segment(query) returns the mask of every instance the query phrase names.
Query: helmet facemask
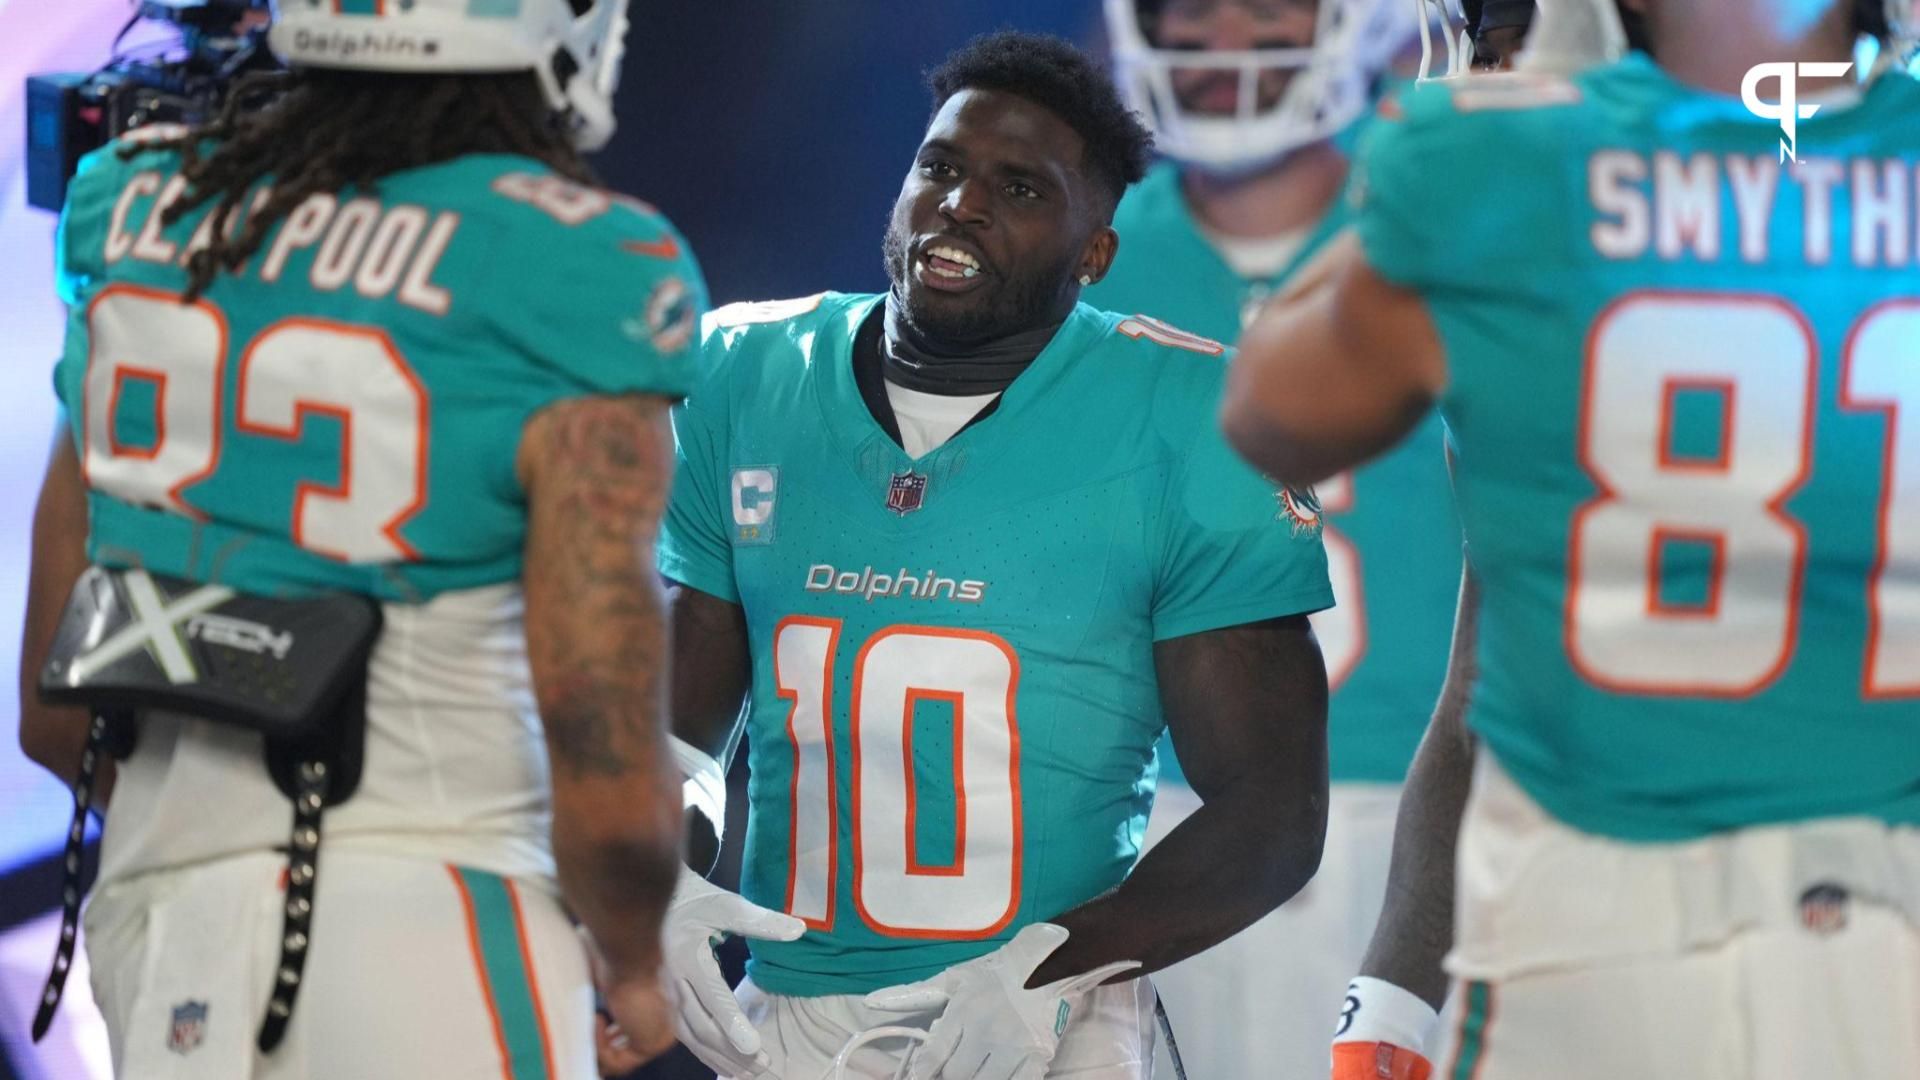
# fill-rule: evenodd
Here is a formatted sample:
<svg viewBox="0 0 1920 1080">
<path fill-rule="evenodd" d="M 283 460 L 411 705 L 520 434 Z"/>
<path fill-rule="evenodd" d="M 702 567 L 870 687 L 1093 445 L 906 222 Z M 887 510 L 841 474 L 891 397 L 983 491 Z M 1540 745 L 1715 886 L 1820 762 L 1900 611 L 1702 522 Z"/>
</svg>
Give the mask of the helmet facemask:
<svg viewBox="0 0 1920 1080">
<path fill-rule="evenodd" d="M 1160 152 L 1186 163 L 1219 172 L 1255 172 L 1297 149 L 1336 134 L 1360 116 L 1369 105 L 1371 81 L 1404 38 L 1404 20 L 1392 17 L 1389 6 L 1377 0 L 1319 0 L 1311 41 L 1297 46 L 1233 50 L 1169 48 L 1152 40 L 1142 22 L 1139 0 L 1106 0 L 1117 78 L 1129 103 L 1153 129 Z M 1197 111 L 1182 103 L 1176 80 L 1188 72 L 1223 72 L 1236 79 L 1236 105 L 1230 114 Z M 1284 73 L 1284 84 L 1275 94 L 1268 90 L 1276 73 Z"/>
</svg>

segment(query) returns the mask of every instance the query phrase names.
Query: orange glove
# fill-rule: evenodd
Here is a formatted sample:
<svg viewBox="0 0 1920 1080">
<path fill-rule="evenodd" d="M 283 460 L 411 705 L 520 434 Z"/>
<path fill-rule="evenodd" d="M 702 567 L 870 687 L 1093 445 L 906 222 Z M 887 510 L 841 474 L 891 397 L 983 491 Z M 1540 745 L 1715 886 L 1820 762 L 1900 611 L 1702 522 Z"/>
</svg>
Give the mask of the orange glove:
<svg viewBox="0 0 1920 1080">
<path fill-rule="evenodd" d="M 1340 1042 L 1332 1046 L 1332 1080 L 1429 1080 L 1433 1071 L 1432 1063 L 1420 1053 L 1384 1042 Z"/>
</svg>

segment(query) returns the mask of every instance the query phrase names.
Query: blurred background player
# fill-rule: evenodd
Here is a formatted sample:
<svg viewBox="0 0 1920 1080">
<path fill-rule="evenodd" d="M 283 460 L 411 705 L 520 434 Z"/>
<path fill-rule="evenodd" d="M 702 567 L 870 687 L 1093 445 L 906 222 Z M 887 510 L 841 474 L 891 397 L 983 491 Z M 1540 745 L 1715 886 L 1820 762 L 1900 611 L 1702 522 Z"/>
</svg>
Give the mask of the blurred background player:
<svg viewBox="0 0 1920 1080">
<path fill-rule="evenodd" d="M 1349 222 L 1347 147 L 1366 113 L 1387 56 L 1408 39 L 1412 19 L 1395 0 L 1108 0 L 1106 11 L 1120 85 L 1153 128 L 1164 159 L 1126 196 L 1114 218 L 1122 248 L 1106 278 L 1086 292 L 1088 303 L 1119 312 L 1140 312 L 1231 344 L 1259 308 Z M 1325 1070 L 1328 1021 L 1358 963 L 1381 905 L 1399 786 L 1440 688 L 1461 559 L 1437 416 L 1389 457 L 1316 486 L 1337 606 L 1312 616 L 1333 690 L 1329 710 L 1330 795 L 1327 849 L 1318 875 L 1300 894 L 1230 943 L 1156 975 L 1186 1064 L 1195 1078 L 1304 1077 Z M 1165 837 L 1199 805 L 1170 746 L 1161 743 L 1159 794 L 1149 842 Z"/>
<path fill-rule="evenodd" d="M 723 761 L 747 697 L 753 779 L 742 898 L 688 876 L 667 927 L 683 1040 L 725 1076 L 819 1077 L 853 1039 L 852 1075 L 892 1076 L 903 1046 L 863 1040 L 895 1024 L 928 1032 L 909 1062 L 914 1078 L 1144 1077 L 1150 1068 L 1153 997 L 1134 969 L 1156 970 L 1231 936 L 1293 894 L 1314 871 L 1324 825 L 1324 669 L 1305 617 L 1331 600 L 1316 523 L 1228 452 L 1208 422 L 1224 376 L 1221 345 L 1151 320 L 1108 315 L 1076 300 L 1114 261 L 1113 207 L 1146 167 L 1151 141 L 1089 58 L 1058 39 L 1010 33 L 975 40 L 932 73 L 936 112 L 903 183 L 884 245 L 892 291 L 727 307 L 704 330 L 715 370 L 675 414 L 682 470 L 659 550 L 674 591 L 676 733 Z M 1153 796 L 1152 746 L 1168 728 L 1205 805 L 1135 866 Z M 709 939 L 729 930 L 759 938 L 736 1002 L 716 968 Z"/>
<path fill-rule="evenodd" d="M 255 1048 L 271 992 L 303 980 L 274 959 L 307 954 L 308 938 L 281 925 L 308 912 L 309 869 L 287 875 L 289 802 L 267 772 L 260 734 L 195 716 L 146 711 L 112 789 L 99 880 L 86 915 L 94 989 L 112 1035 L 116 1073 L 136 1077 L 593 1076 L 590 963 L 560 898 L 597 942 L 609 1008 L 644 1052 L 670 1042 L 657 935 L 678 862 L 679 802 L 659 718 L 664 636 L 658 593 L 645 559 L 671 476 L 666 408 L 689 384 L 702 280 L 671 227 L 652 211 L 596 191 L 578 150 L 606 140 L 625 24 L 625 0 L 546 0 L 476 15 L 463 0 L 419 0 L 407 5 L 287 3 L 271 40 L 294 70 L 240 87 L 221 118 L 199 130 L 154 129 L 91 156 L 70 188 L 58 254 L 71 331 L 54 377 L 73 430 L 57 442 L 39 502 L 22 673 L 22 745 L 63 778 L 79 769 L 88 716 L 41 705 L 33 691 L 70 588 L 91 563 L 127 570 L 127 594 L 214 596 L 200 582 L 293 602 L 347 592 L 375 600 L 385 620 L 365 673 L 364 765 L 356 792 L 328 813 L 303 988 L 279 1045 Z M 245 627 L 186 620 L 177 607 L 146 616 L 157 656 L 174 646 L 213 663 Z"/>
<path fill-rule="evenodd" d="M 1513 62 L 1525 40 L 1536 10 L 1535 0 L 1481 0 L 1466 4 L 1469 31 L 1473 47 L 1471 65 L 1474 70 L 1487 71 L 1511 70 Z"/>
<path fill-rule="evenodd" d="M 1466 981 L 1448 1069 L 1490 1080 L 1537 1076 L 1908 1077 L 1920 1072 L 1920 786 L 1920 681 L 1920 563 L 1907 506 L 1920 456 L 1902 412 L 1920 406 L 1920 288 L 1911 269 L 1920 86 L 1894 69 L 1844 74 L 1861 35 L 1903 37 L 1897 7 L 1876 2 L 1754 6 L 1729 0 L 1636 0 L 1652 49 L 1571 78 L 1476 79 L 1414 92 L 1365 153 L 1370 186 L 1358 233 L 1313 291 L 1254 326 L 1224 419 L 1233 440 L 1278 475 L 1302 482 L 1349 467 L 1403 436 L 1437 400 L 1458 448 L 1456 478 L 1480 596 L 1478 676 L 1466 717 L 1481 746 L 1459 836 L 1453 974 Z M 1754 65 L 1784 57 L 1802 64 L 1794 91 L 1761 81 L 1762 103 L 1791 93 L 1819 110 L 1787 130 L 1740 101 Z M 1500 230 L 1448 229 L 1431 209 L 1474 199 L 1504 208 Z M 1587 7 L 1616 50 L 1625 42 L 1609 1 Z M 1304 382 L 1320 388 L 1310 412 L 1281 390 Z"/>
</svg>

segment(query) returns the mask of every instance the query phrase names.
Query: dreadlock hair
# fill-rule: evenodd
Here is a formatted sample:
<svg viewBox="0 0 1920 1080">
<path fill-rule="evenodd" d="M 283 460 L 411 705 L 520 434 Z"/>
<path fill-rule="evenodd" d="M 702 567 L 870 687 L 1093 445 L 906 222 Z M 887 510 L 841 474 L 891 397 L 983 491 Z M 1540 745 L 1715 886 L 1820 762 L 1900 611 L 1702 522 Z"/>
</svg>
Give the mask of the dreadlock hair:
<svg viewBox="0 0 1920 1080">
<path fill-rule="evenodd" d="M 201 295 L 221 269 L 235 270 L 255 253 L 274 224 L 312 196 L 353 187 L 371 190 L 386 175 L 475 153 L 512 153 L 539 160 L 574 182 L 596 184 L 592 171 L 560 128 L 532 72 L 500 74 L 405 74 L 313 68 L 251 75 L 236 83 L 219 115 L 179 134 L 127 144 L 119 153 L 127 159 L 152 151 L 176 151 L 184 158 L 185 194 L 166 208 L 161 221 L 168 225 L 213 200 L 208 244 L 189 256 L 187 302 Z M 232 236 L 233 216 L 260 182 L 271 179 L 271 190 Z"/>
</svg>

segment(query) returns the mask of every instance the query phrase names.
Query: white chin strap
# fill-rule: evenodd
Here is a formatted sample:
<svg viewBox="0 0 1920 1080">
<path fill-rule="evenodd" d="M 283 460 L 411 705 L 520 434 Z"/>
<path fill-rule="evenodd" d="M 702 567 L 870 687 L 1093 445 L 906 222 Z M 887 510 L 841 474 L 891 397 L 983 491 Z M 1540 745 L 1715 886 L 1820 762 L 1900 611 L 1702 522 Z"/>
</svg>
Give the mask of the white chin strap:
<svg viewBox="0 0 1920 1080">
<path fill-rule="evenodd" d="M 869 1044 L 885 1039 L 901 1039 L 911 1044 L 907 1053 L 903 1052 L 891 1080 L 903 1080 L 911 1058 L 911 1048 L 927 1042 L 928 1032 L 922 1029 L 900 1026 L 886 1026 L 860 1032 L 849 1039 L 838 1054 L 822 1080 L 872 1080 L 870 1078 L 848 1072 L 849 1063 L 856 1052 Z"/>
</svg>

